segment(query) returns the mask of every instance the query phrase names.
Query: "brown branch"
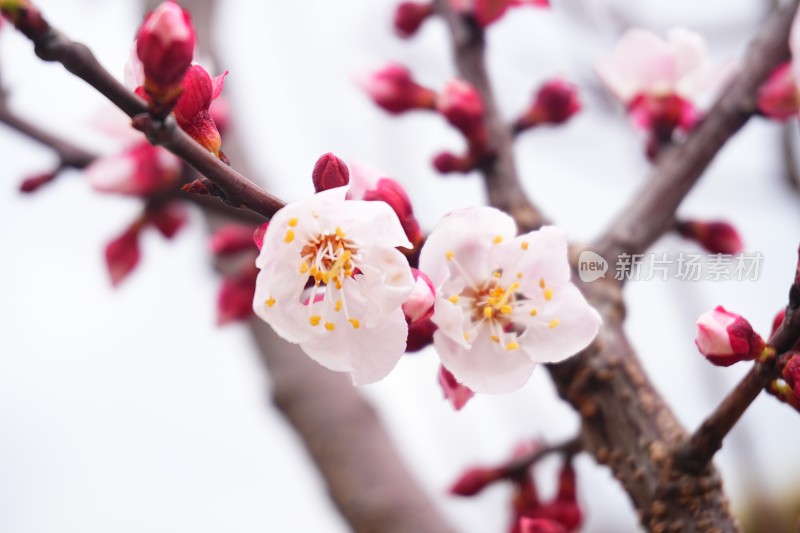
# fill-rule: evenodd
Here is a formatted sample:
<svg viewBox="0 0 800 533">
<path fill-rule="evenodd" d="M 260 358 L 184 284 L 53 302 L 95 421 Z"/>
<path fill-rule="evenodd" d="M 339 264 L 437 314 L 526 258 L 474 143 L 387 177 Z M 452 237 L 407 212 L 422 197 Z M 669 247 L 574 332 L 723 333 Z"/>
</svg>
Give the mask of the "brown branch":
<svg viewBox="0 0 800 533">
<path fill-rule="evenodd" d="M 577 454 L 583 450 L 583 445 L 582 438 L 580 435 L 572 439 L 558 444 L 545 446 L 534 451 L 528 455 L 517 459 L 503 467 L 507 477 L 514 478 L 518 478 L 522 476 L 535 464 L 547 456 L 557 453 L 565 456 L 569 458 Z"/>
<path fill-rule="evenodd" d="M 510 214 L 516 221 L 521 231 L 529 231 L 537 229 L 548 222 L 542 213 L 528 198 L 520 182 L 513 154 L 513 135 L 499 113 L 484 62 L 485 42 L 483 32 L 472 20 L 453 11 L 449 6 L 447 0 L 436 0 L 435 4 L 437 12 L 444 17 L 451 33 L 455 61 L 460 75 L 477 89 L 484 106 L 484 119 L 489 141 L 488 151 L 496 155 L 482 164 L 480 169 L 484 176 L 484 180 L 490 204 Z"/>
<path fill-rule="evenodd" d="M 775 66 L 789 57 L 788 34 L 798 2 L 793 0 L 772 14 L 767 20 L 752 43 L 737 77 L 731 82 L 704 119 L 683 143 L 665 151 L 659 158 L 650 178 L 632 196 L 628 206 L 620 210 L 620 214 L 605 233 L 591 248 L 609 261 L 623 253 L 631 254 L 644 252 L 669 228 L 678 207 L 722 147 L 747 121 L 756 112 L 755 95 L 758 88 Z"/>
<path fill-rule="evenodd" d="M 246 178 L 218 160 L 214 155 L 204 149 L 177 126 L 171 117 L 163 122 L 153 120 L 147 113 L 147 105 L 127 89 L 102 67 L 93 54 L 85 45 L 72 41 L 44 21 L 44 28 L 36 31 L 23 31 L 34 43 L 36 53 L 42 60 L 59 62 L 70 72 L 87 82 L 133 119 L 153 144 L 160 144 L 182 159 L 221 188 L 232 202 L 248 208 L 268 219 L 286 203 L 262 190 Z"/>
<path fill-rule="evenodd" d="M 780 355 L 762 363 L 758 361 L 743 379 L 696 431 L 689 440 L 676 451 L 676 464 L 688 472 L 699 472 L 710 462 L 716 452 L 721 448 L 723 440 L 755 399 L 779 374 L 780 363 L 782 356 L 787 355 L 800 339 L 800 256 L 795 277 L 789 293 L 789 302 L 783 322 L 768 344 Z"/>
</svg>

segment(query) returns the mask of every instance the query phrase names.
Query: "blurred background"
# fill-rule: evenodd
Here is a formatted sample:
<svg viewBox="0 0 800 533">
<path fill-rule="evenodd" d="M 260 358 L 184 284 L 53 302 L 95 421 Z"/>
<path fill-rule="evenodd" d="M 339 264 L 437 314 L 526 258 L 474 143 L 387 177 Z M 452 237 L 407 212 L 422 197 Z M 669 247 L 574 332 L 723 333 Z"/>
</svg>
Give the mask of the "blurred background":
<svg viewBox="0 0 800 533">
<path fill-rule="evenodd" d="M 79 172 L 71 171 L 31 197 L 17 192 L 22 178 L 54 167 L 54 154 L 2 125 L 0 143 L 0 532 L 346 531 L 297 437 L 269 401 L 269 384 L 244 325 L 215 326 L 215 304 L 218 282 L 207 250 L 207 230 L 200 212 L 193 212 L 191 226 L 169 243 L 153 232 L 145 234 L 142 265 L 117 289 L 112 289 L 104 266 L 103 247 L 140 212 L 140 201 L 94 193 Z M 250 167 L 269 191 L 291 202 L 313 193 L 310 176 L 315 160 L 326 151 L 377 169 L 407 186 L 422 226 L 428 229 L 447 211 L 485 202 L 479 176 L 441 178 L 429 163 L 436 152 L 461 149 L 463 139 L 434 113 L 388 117 L 356 87 L 355 78 L 392 60 L 408 65 L 422 84 L 438 89 L 454 75 L 449 40 L 442 20 L 429 21 L 411 41 L 398 40 L 390 29 L 395 0 L 361 0 L 293 2 L 226 0 L 213 21 L 223 69 L 230 70 L 225 89 Z M 598 82 L 591 66 L 629 26 L 642 26 L 661 33 L 676 25 L 702 31 L 716 60 L 740 57 L 770 6 L 765 0 L 650 0 L 554 0 L 552 10 L 516 9 L 490 29 L 488 63 L 502 112 L 510 120 L 527 106 L 533 90 L 544 80 L 561 74 L 580 87 L 584 110 L 563 127 L 526 132 L 516 143 L 517 161 L 530 196 L 576 241 L 595 238 L 646 178 L 649 165 L 643 155 L 644 142 Z M 686 218 L 728 218 L 742 233 L 747 251 L 764 254 L 759 280 L 738 282 L 638 281 L 627 285 L 627 330 L 655 384 L 687 428 L 695 428 L 747 369 L 712 367 L 695 351 L 695 317 L 719 304 L 745 315 L 766 336 L 775 313 L 784 306 L 800 240 L 800 196 L 789 180 L 781 126 L 755 118 L 723 151 L 678 212 Z M 505 531 L 511 490 L 497 486 L 470 500 L 448 497 L 447 488 L 466 467 L 504 460 L 518 441 L 535 437 L 556 442 L 573 436 L 579 423 L 571 408 L 558 399 L 543 368 L 521 391 L 505 396 L 478 396 L 458 414 L 444 400 L 435 379 L 439 363 L 433 350 L 405 357 L 387 379 L 362 391 L 375 405 L 409 467 L 434 502 L 460 531 L 478 533 Z M 716 459 L 738 516 L 761 522 L 781 513 L 786 531 L 793 531 L 800 500 L 800 421 L 796 412 L 763 394 L 728 438 Z M 97 118 L 118 114 L 89 87 L 57 66 L 39 61 L 26 40 L 6 24 L 0 31 L 0 66 L 12 109 L 30 120 L 93 151 L 112 153 L 116 144 L 96 128 Z M 107 68 L 121 78 L 143 7 L 136 1 L 39 0 L 44 16 L 68 35 L 89 45 Z M 584 531 L 637 531 L 637 521 L 626 496 L 606 468 L 580 456 L 578 486 L 586 517 Z M 698 252 L 694 245 L 671 235 L 654 245 L 654 252 Z M 546 461 L 536 470 L 544 495 L 554 490 L 556 463 Z"/>
</svg>

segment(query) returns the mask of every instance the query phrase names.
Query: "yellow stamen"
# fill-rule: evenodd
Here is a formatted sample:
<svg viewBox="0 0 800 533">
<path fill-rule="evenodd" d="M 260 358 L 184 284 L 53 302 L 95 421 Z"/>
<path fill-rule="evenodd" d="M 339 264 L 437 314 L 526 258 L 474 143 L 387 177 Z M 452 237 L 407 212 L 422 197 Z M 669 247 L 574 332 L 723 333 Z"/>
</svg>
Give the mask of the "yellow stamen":
<svg viewBox="0 0 800 533">
<path fill-rule="evenodd" d="M 497 304 L 497 305 L 501 306 L 505 306 L 513 293 L 516 290 L 521 286 L 518 282 L 515 282 L 510 285 L 502 295 L 500 299 Z"/>
<path fill-rule="evenodd" d="M 464 340 L 467 341 L 469 340 L 470 336 L 468 332 L 464 332 L 463 335 Z"/>
<path fill-rule="evenodd" d="M 451 260 L 454 259 L 455 255 L 455 253 L 451 251 L 448 251 L 446 254 L 446 258 L 447 260 Z"/>
<path fill-rule="evenodd" d="M 549 301 L 551 300 L 553 296 L 553 290 L 548 288 L 544 290 L 544 296 L 547 301 Z"/>
<path fill-rule="evenodd" d="M 499 343 L 500 341 L 499 337 L 495 335 L 493 335 L 489 338 L 494 342 Z"/>
<path fill-rule="evenodd" d="M 287 243 L 291 243 L 294 239 L 294 233 L 292 230 L 288 230 L 285 236 L 284 242 Z"/>
<path fill-rule="evenodd" d="M 330 279 L 330 272 L 322 272 L 321 275 L 321 280 L 326 284 L 328 284 Z"/>
<path fill-rule="evenodd" d="M 342 255 L 338 257 L 336 261 L 331 268 L 330 273 L 334 278 L 338 278 L 339 271 L 341 270 L 345 263 L 349 262 L 351 255 L 352 255 L 350 251 L 345 251 Z M 326 283 L 328 282 L 326 279 Z"/>
<path fill-rule="evenodd" d="M 345 233 L 343 231 L 340 227 L 336 227 L 335 231 L 336 235 L 340 238 L 344 238 L 345 237 Z"/>
<path fill-rule="evenodd" d="M 276 302 L 277 301 L 273 298 L 275 297 L 271 297 L 265 301 L 265 305 L 268 307 L 273 307 Z"/>
<path fill-rule="evenodd" d="M 330 331 L 334 331 L 335 329 L 335 324 L 328 322 L 324 326 L 326 330 Z"/>
<path fill-rule="evenodd" d="M 506 349 L 511 351 L 512 350 L 516 350 L 520 348 L 520 347 L 519 343 L 515 342 L 511 342 L 506 345 Z"/>
<path fill-rule="evenodd" d="M 535 309 L 531 309 L 529 313 L 530 316 L 536 316 L 538 313 L 539 312 Z"/>
<path fill-rule="evenodd" d="M 354 318 L 350 318 L 349 321 L 351 325 L 352 325 L 354 329 L 359 329 L 360 325 L 360 322 L 356 319 Z"/>
<path fill-rule="evenodd" d="M 308 264 L 304 261 L 303 263 L 302 261 L 299 271 L 302 274 L 308 273 L 310 268 Z"/>
<path fill-rule="evenodd" d="M 309 317 L 309 321 L 311 325 L 312 326 L 316 326 L 320 324 L 321 320 L 321 316 L 316 315 L 314 316 Z"/>
<path fill-rule="evenodd" d="M 500 308 L 500 312 L 503 314 L 508 314 L 512 313 L 512 307 L 509 305 L 504 305 Z"/>
<path fill-rule="evenodd" d="M 545 286 L 545 282 L 544 278 L 540 278 L 539 285 L 541 289 L 544 289 L 546 285 Z"/>
<path fill-rule="evenodd" d="M 502 272 L 498 271 L 496 271 L 493 273 L 493 277 L 497 279 L 501 278 L 502 276 Z"/>
<path fill-rule="evenodd" d="M 288 226 L 292 227 L 296 227 L 298 223 L 298 220 L 295 216 L 288 221 Z"/>
<path fill-rule="evenodd" d="M 552 319 L 548 325 L 549 328 L 552 329 L 556 327 L 560 324 L 560 321 L 557 319 Z"/>
<path fill-rule="evenodd" d="M 337 312 L 341 310 L 343 304 L 342 300 L 338 300 L 335 305 L 335 311 Z"/>
<path fill-rule="evenodd" d="M 485 318 L 490 319 L 493 317 L 493 307 L 489 306 L 488 306 L 484 308 L 484 314 Z"/>
<path fill-rule="evenodd" d="M 521 244 L 522 251 L 523 250 L 528 250 L 529 244 L 527 241 L 523 241 Z"/>
<path fill-rule="evenodd" d="M 520 279 L 523 277 L 523 273 L 522 272 L 518 272 L 516 276 L 519 280 Z"/>
<path fill-rule="evenodd" d="M 503 241 L 503 237 L 499 235 L 493 239 L 493 244 L 499 244 Z"/>
<path fill-rule="evenodd" d="M 459 302 L 459 295 L 454 295 L 448 298 L 448 299 L 451 303 L 456 304 Z"/>
</svg>

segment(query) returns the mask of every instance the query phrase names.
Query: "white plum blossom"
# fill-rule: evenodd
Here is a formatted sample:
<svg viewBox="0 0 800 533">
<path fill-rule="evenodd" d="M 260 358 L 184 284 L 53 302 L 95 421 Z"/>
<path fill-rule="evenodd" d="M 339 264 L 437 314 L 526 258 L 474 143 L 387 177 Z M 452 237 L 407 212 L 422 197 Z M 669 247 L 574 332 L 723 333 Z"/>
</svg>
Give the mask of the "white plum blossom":
<svg viewBox="0 0 800 533">
<path fill-rule="evenodd" d="M 444 365 L 458 381 L 478 393 L 505 393 L 515 390 L 527 382 L 536 363 L 557 362 L 568 358 L 587 346 L 597 334 L 602 319 L 570 281 L 566 235 L 558 228 L 548 227 L 516 237 L 516 225 L 510 216 L 494 208 L 480 207 L 457 211 L 443 218 L 434 229 L 421 252 L 420 267 L 432 280 L 437 294 L 432 320 L 439 328 L 434 335 L 434 345 Z"/>
<path fill-rule="evenodd" d="M 292 203 L 278 211 L 268 225 L 256 264 L 259 268 L 253 307 L 256 314 L 271 325 L 277 334 L 290 342 L 297 343 L 310 357 L 331 370 L 349 372 L 355 384 L 367 384 L 385 377 L 405 351 L 408 328 L 401 307 L 414 287 L 414 281 L 406 257 L 394 247 L 411 247 L 396 215 L 385 202 L 345 201 L 347 186 L 321 191 L 308 200 Z"/>
<path fill-rule="evenodd" d="M 723 68 L 712 67 L 704 39 L 701 35 L 684 28 L 675 28 L 668 32 L 666 41 L 650 31 L 636 28 L 628 31 L 622 37 L 613 53 L 598 60 L 596 64 L 596 71 L 606 85 L 622 102 L 627 103 L 637 96 L 643 94 L 657 96 L 674 94 L 693 102 L 705 92 L 711 91 L 726 80 L 731 71 L 730 63 Z"/>
</svg>

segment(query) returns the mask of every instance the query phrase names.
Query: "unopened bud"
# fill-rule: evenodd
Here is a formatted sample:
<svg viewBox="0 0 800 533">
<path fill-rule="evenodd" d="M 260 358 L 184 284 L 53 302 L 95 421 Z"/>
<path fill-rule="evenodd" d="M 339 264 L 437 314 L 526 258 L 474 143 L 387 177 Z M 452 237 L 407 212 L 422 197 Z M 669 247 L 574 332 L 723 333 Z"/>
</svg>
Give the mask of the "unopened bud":
<svg viewBox="0 0 800 533">
<path fill-rule="evenodd" d="M 419 351 L 433 343 L 433 335 L 438 328 L 430 319 L 426 319 L 409 324 L 406 352 L 411 353 Z"/>
<path fill-rule="evenodd" d="M 218 294 L 217 305 L 217 325 L 223 325 L 233 321 L 244 320 L 251 316 L 256 283 L 256 278 L 259 271 L 254 265 L 246 265 L 243 270 L 235 275 L 224 278 Z"/>
<path fill-rule="evenodd" d="M 743 245 L 741 237 L 735 228 L 729 223 L 722 221 L 681 221 L 676 224 L 676 230 L 684 237 L 696 242 L 709 252 L 717 254 L 737 254 L 743 250 Z"/>
<path fill-rule="evenodd" d="M 794 354 L 788 361 L 784 367 L 781 375 L 783 379 L 792 389 L 794 398 L 796 402 L 800 402 L 800 354 Z"/>
<path fill-rule="evenodd" d="M 374 188 L 365 191 L 362 199 L 366 201 L 382 201 L 388 204 L 397 215 L 407 237 L 415 248 L 421 244 L 424 238 L 418 222 L 415 218 L 410 198 L 400 183 L 390 178 L 380 178 Z"/>
<path fill-rule="evenodd" d="M 785 308 L 779 311 L 776 315 L 773 320 L 770 336 L 771 340 L 782 324 L 784 320 L 786 311 Z"/>
<path fill-rule="evenodd" d="M 312 181 L 316 192 L 319 192 L 334 188 L 345 186 L 349 183 L 349 169 L 344 161 L 331 153 L 327 153 L 319 158 L 315 165 L 312 174 Z"/>
<path fill-rule="evenodd" d="M 481 139 L 485 136 L 484 121 L 484 106 L 478 91 L 471 85 L 465 81 L 457 79 L 447 83 L 437 103 L 437 109 L 446 119 L 452 125 L 461 131 L 468 140 Z"/>
<path fill-rule="evenodd" d="M 581 110 L 581 106 L 578 96 L 577 88 L 567 81 L 560 79 L 555 79 L 544 84 L 538 91 L 530 108 L 515 124 L 515 131 L 521 131 L 540 124 L 560 124 L 566 121 L 572 116 Z"/>
<path fill-rule="evenodd" d="M 446 400 L 448 400 L 456 411 L 460 411 L 475 394 L 470 388 L 458 382 L 452 373 L 441 365 L 438 380 L 439 384 L 443 391 Z"/>
<path fill-rule="evenodd" d="M 215 232 L 210 238 L 209 245 L 213 254 L 219 256 L 230 255 L 249 250 L 253 250 L 254 246 L 254 241 L 253 237 L 254 227 L 236 224 L 227 224 Z"/>
<path fill-rule="evenodd" d="M 434 13 L 434 7 L 432 2 L 421 3 L 411 2 L 401 2 L 396 9 L 394 19 L 394 28 L 399 37 L 407 38 L 414 35 L 425 20 Z"/>
<path fill-rule="evenodd" d="M 174 108 L 174 114 L 179 126 L 197 142 L 206 149 L 220 158 L 221 137 L 210 111 L 212 101 L 219 96 L 224 85 L 224 80 L 228 73 L 227 71 L 213 79 L 202 66 L 194 64 L 186 72 L 181 83 L 183 90 Z"/>
<path fill-rule="evenodd" d="M 705 313 L 698 318 L 697 323 L 698 330 L 695 342 L 700 352 L 713 364 L 719 366 L 728 366 L 744 360 L 752 360 L 761 355 L 765 347 L 764 341 L 758 334 L 754 332 L 749 322 L 739 315 L 726 311 L 721 305 L 711 311 Z"/>
<path fill-rule="evenodd" d="M 435 109 L 436 93 L 431 90 L 420 85 L 414 81 L 408 69 L 401 65 L 392 63 L 382 69 L 360 79 L 359 84 L 378 105 L 390 113 L 397 114 L 416 109 Z"/>
<path fill-rule="evenodd" d="M 414 287 L 406 300 L 402 305 L 402 309 L 405 315 L 407 322 L 411 323 L 428 319 L 433 313 L 433 307 L 435 299 L 435 289 L 430 279 L 427 275 L 413 267 L 411 270 L 415 281 Z"/>
<path fill-rule="evenodd" d="M 790 62 L 786 62 L 775 68 L 764 83 L 758 88 L 757 101 L 758 110 L 766 117 L 776 120 L 782 120 L 797 115 L 800 110 L 800 95 Z"/>
<path fill-rule="evenodd" d="M 143 65 L 145 76 L 145 84 L 148 92 L 159 93 L 165 96 L 179 86 L 192 61 L 196 38 L 189 13 L 172 0 L 167 0 L 159 5 L 154 11 L 147 15 L 137 35 L 137 54 Z"/>
<path fill-rule="evenodd" d="M 20 191 L 24 193 L 32 193 L 36 191 L 44 185 L 53 181 L 60 171 L 58 170 L 40 174 L 26 178 L 20 185 Z"/>
<path fill-rule="evenodd" d="M 467 497 L 476 495 L 489 485 L 503 478 L 505 474 L 504 468 L 471 468 L 466 471 L 456 482 L 450 489 L 450 493 L 454 495 L 463 496 Z"/>
<path fill-rule="evenodd" d="M 170 203 L 155 209 L 151 210 L 146 214 L 147 221 L 153 225 L 165 238 L 169 239 L 173 238 L 188 221 L 188 215 L 185 209 L 182 205 L 175 203 Z"/>
<path fill-rule="evenodd" d="M 459 156 L 450 152 L 441 152 L 433 159 L 433 166 L 442 174 L 458 172 L 456 173 L 467 173 L 471 171 L 475 168 L 475 162 L 469 153 Z"/>
<path fill-rule="evenodd" d="M 633 121 L 639 128 L 650 132 L 661 141 L 669 141 L 677 128 L 685 132 L 692 131 L 698 120 L 698 114 L 693 104 L 687 100 L 675 94 L 670 94 L 659 96 L 648 94 L 640 94 L 631 101 L 628 106 L 628 112 Z"/>
<path fill-rule="evenodd" d="M 141 228 L 141 224 L 137 222 L 127 229 L 124 233 L 107 244 L 105 251 L 105 256 L 107 268 L 113 285 L 116 286 L 124 280 L 134 269 L 137 265 L 140 259 L 139 242 L 139 236 Z"/>
<path fill-rule="evenodd" d="M 269 222 L 265 222 L 257 228 L 254 232 L 252 237 L 255 244 L 259 251 L 263 248 L 263 243 L 265 234 L 269 225 Z"/>
</svg>

